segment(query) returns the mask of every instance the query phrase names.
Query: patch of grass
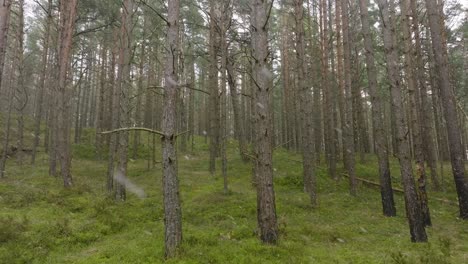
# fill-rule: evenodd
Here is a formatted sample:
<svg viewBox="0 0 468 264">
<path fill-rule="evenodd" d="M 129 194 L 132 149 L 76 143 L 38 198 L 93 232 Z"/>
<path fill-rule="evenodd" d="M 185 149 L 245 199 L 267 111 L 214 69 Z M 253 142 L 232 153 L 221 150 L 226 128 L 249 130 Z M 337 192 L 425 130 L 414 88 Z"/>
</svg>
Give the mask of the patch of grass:
<svg viewBox="0 0 468 264">
<path fill-rule="evenodd" d="M 379 190 L 360 186 L 357 198 L 349 195 L 347 180 L 333 181 L 327 174 L 326 168 L 318 166 L 316 173 L 318 178 L 319 204 L 315 209 L 310 206 L 308 196 L 303 193 L 301 155 L 281 149 L 276 150 L 274 157 L 274 175 L 280 240 L 277 246 L 262 245 L 257 238 L 256 217 L 256 193 L 251 184 L 251 164 L 242 162 L 234 142 L 229 142 L 228 157 L 229 194 L 223 194 L 223 180 L 219 172 L 212 177 L 208 172 L 208 147 L 202 138 L 196 138 L 194 151 L 179 153 L 179 172 L 182 206 L 184 240 L 178 256 L 166 263 L 435 263 L 466 263 L 468 259 L 468 232 L 465 221 L 457 219 L 457 207 L 436 201 L 430 203 L 434 225 L 428 232 L 430 243 L 416 244 L 410 242 L 402 195 L 395 194 L 398 217 L 388 218 L 382 216 Z M 8 178 L 0 180 L 0 263 L 163 263 L 164 235 L 161 181 L 161 168 L 159 164 L 152 170 L 147 170 L 148 146 L 140 146 L 139 159 L 129 162 L 129 178 L 144 190 L 148 197 L 141 199 L 129 192 L 127 202 L 116 202 L 105 192 L 106 162 L 95 160 L 95 149 L 85 141 L 83 145 L 74 147 L 73 173 L 75 186 L 69 190 L 63 189 L 61 180 L 47 176 L 47 156 L 40 155 L 37 167 L 18 167 L 13 160 L 8 162 Z M 357 166 L 358 176 L 378 181 L 376 158 L 368 156 L 365 163 Z M 448 189 L 446 193 L 430 193 L 431 197 L 453 197 L 453 189 Z M 392 172 L 396 175 L 395 184 L 398 184 L 398 168 L 392 159 Z M 158 141 L 157 160 L 160 154 Z M 90 141 L 93 133 L 87 133 Z"/>
</svg>

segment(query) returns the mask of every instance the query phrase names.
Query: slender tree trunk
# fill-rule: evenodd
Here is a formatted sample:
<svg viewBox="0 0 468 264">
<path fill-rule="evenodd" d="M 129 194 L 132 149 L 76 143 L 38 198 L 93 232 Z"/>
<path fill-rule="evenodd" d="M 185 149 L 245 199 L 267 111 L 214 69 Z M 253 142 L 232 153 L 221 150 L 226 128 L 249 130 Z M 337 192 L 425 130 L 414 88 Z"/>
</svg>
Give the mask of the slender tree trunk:
<svg viewBox="0 0 468 264">
<path fill-rule="evenodd" d="M 49 52 L 50 38 L 50 33 L 53 20 L 52 13 L 52 0 L 48 0 L 47 19 L 46 25 L 43 42 L 43 51 L 41 61 L 42 65 L 41 72 L 36 99 L 35 119 L 34 124 L 34 138 L 31 157 L 31 164 L 35 164 L 37 149 L 39 145 L 40 137 L 40 129 L 43 113 L 43 105 L 45 90 L 45 84 L 47 76 Z"/>
<path fill-rule="evenodd" d="M 255 86 L 254 93 L 254 104 L 253 108 L 254 124 L 254 141 L 255 164 L 254 168 L 257 190 L 257 217 L 261 240 L 265 243 L 273 244 L 277 242 L 278 238 L 278 229 L 276 215 L 276 211 L 275 196 L 273 184 L 273 171 L 271 137 L 275 136 L 271 130 L 271 113 L 270 104 L 272 88 L 271 85 L 271 74 L 268 68 L 269 59 L 268 46 L 268 35 L 269 5 L 274 3 L 261 0 L 250 0 L 251 8 L 252 48 L 253 63 L 252 64 L 252 79 Z"/>
<path fill-rule="evenodd" d="M 231 99 L 233 108 L 234 120 L 234 128 L 236 132 L 239 143 L 239 150 L 241 158 L 244 162 L 248 161 L 248 157 L 245 155 L 247 152 L 247 146 L 244 127 L 241 110 L 241 103 L 239 99 L 239 95 L 237 90 L 236 75 L 234 69 L 235 59 L 231 56 L 229 56 L 227 64 L 228 81 L 229 85 Z"/>
<path fill-rule="evenodd" d="M 383 104 L 377 88 L 377 73 L 374 56 L 374 51 L 370 29 L 368 10 L 368 0 L 360 0 L 360 9 L 362 28 L 364 39 L 364 45 L 366 53 L 366 61 L 370 96 L 372 105 L 372 123 L 375 145 L 375 149 L 378 159 L 381 190 L 381 196 L 384 216 L 396 216 L 396 211 L 392 187 L 389 164 L 389 159 L 388 146 L 383 117 Z"/>
<path fill-rule="evenodd" d="M 196 102 L 195 91 L 197 84 L 196 86 L 195 64 L 196 64 L 194 51 L 189 41 L 190 62 L 189 65 L 189 76 L 190 80 L 189 81 L 192 89 L 189 90 L 189 112 L 188 125 L 190 145 L 190 149 L 193 153 L 195 145 L 195 137 L 196 133 L 195 129 L 195 122 L 196 118 L 195 113 L 195 106 Z"/>
<path fill-rule="evenodd" d="M 165 78 L 163 120 L 162 131 L 165 135 L 162 137 L 163 177 L 164 208 L 165 234 L 165 254 L 166 258 L 174 257 L 182 240 L 182 224 L 181 207 L 179 195 L 179 186 L 177 172 L 177 159 L 175 142 L 176 140 L 176 116 L 177 88 L 177 58 L 179 30 L 179 0 L 170 0 L 168 3 L 168 13 L 167 50 L 165 66 Z"/>
<path fill-rule="evenodd" d="M 9 78 L 9 84 L 7 88 L 7 93 L 8 91 L 7 98 L 7 102 L 8 106 L 6 115 L 6 119 L 4 122 L 5 127 L 4 128 L 3 148 L 2 155 L 0 158 L 0 178 L 4 178 L 5 176 L 6 163 L 8 156 L 8 152 L 10 136 L 11 128 L 11 120 L 12 116 L 13 104 L 14 89 L 11 84 L 12 84 L 11 75 Z"/>
<path fill-rule="evenodd" d="M 18 150 L 17 154 L 17 161 L 20 166 L 23 160 L 24 138 L 24 112 L 28 102 L 28 92 L 24 84 L 24 0 L 19 0 L 17 14 L 18 18 L 16 30 L 16 35 L 15 44 L 16 42 L 15 62 L 16 74 L 14 99 L 15 103 L 15 109 L 17 113 L 16 117 L 18 126 L 17 133 L 17 146 Z"/>
<path fill-rule="evenodd" d="M 343 35 L 344 73 L 344 90 L 342 90 L 343 97 L 345 98 L 344 103 L 344 115 L 345 125 L 343 128 L 343 138 L 346 138 L 343 142 L 344 150 L 343 150 L 346 169 L 349 177 L 350 185 L 350 192 L 352 195 L 356 195 L 357 189 L 357 182 L 355 172 L 355 157 L 353 127 L 353 116 L 351 86 L 351 53 L 349 31 L 349 22 L 348 1 L 341 0 L 342 31 Z"/>
<path fill-rule="evenodd" d="M 392 101 L 392 111 L 395 114 L 397 139 L 397 156 L 399 160 L 405 200 L 406 211 L 410 229 L 411 239 L 412 242 L 427 242 L 427 238 L 420 205 L 418 201 L 418 196 L 415 183 L 413 178 L 410 149 L 408 125 L 406 121 L 405 112 L 403 105 L 402 91 L 398 65 L 398 54 L 395 44 L 394 7 L 393 0 L 377 0 L 381 14 L 381 20 L 383 24 L 383 34 L 388 76 L 390 81 Z"/>
<path fill-rule="evenodd" d="M 333 86 L 330 81 L 329 58 L 329 39 L 328 16 L 328 0 L 322 0 L 322 16 L 323 36 L 322 40 L 323 44 L 322 57 L 322 86 L 324 101 L 324 115 L 325 141 L 327 164 L 328 164 L 330 177 L 337 180 L 336 165 L 336 159 L 334 137 L 333 103 L 332 94 Z"/>
<path fill-rule="evenodd" d="M 431 172 L 431 179 L 435 190 L 440 190 L 440 183 L 438 178 L 437 167 L 436 147 L 434 147 L 434 137 L 432 127 L 432 121 L 428 96 L 426 78 L 423 59 L 422 58 L 422 45 L 420 37 L 420 30 L 416 0 L 410 0 L 410 6 L 412 18 L 412 31 L 414 34 L 414 39 L 415 43 L 414 48 L 415 49 L 416 69 L 419 88 L 420 103 L 420 107 L 419 109 L 421 117 L 421 129 L 424 149 L 427 162 Z"/>
<path fill-rule="evenodd" d="M 314 207 L 317 203 L 317 189 L 315 175 L 313 166 L 314 162 L 314 157 L 313 138 L 311 133 L 313 129 L 311 115 L 311 106 L 312 96 L 311 91 L 306 82 L 306 73 L 307 69 L 306 60 L 304 36 L 303 17 L 304 12 L 303 7 L 303 0 L 294 0 L 296 27 L 296 39 L 297 45 L 296 50 L 298 75 L 301 113 L 302 135 L 303 177 L 304 185 L 304 189 L 310 196 L 311 202 Z"/>
<path fill-rule="evenodd" d="M 227 81 L 227 71 L 228 49 L 228 45 L 226 36 L 227 30 L 226 26 L 230 18 L 227 13 L 229 8 L 224 2 L 223 4 L 223 13 L 220 18 L 220 23 L 219 25 L 220 29 L 221 67 L 221 105 L 220 103 L 221 111 L 220 134 L 221 155 L 222 163 L 222 169 L 224 193 L 227 194 L 228 192 L 228 186 L 227 163 L 227 130 L 228 132 L 227 123 L 227 109 L 228 107 L 226 83 Z"/>
<path fill-rule="evenodd" d="M 315 42 L 312 48 L 312 57 L 316 59 L 312 63 L 312 71 L 317 82 L 315 84 L 313 98 L 314 125 L 315 151 L 316 164 L 319 165 L 320 163 L 320 157 L 322 150 L 323 141 L 322 118 L 322 103 L 320 99 L 323 87 L 321 87 L 321 71 L 319 66 L 321 58 L 320 57 L 321 52 L 320 45 Z M 313 5 L 313 15 L 318 22 L 317 5 Z M 317 36 L 319 31 L 321 32 L 321 30 L 317 30 Z M 310 37 L 313 39 L 313 36 Z M 319 38 L 318 36 L 315 38 Z"/>
<path fill-rule="evenodd" d="M 144 69 L 146 53 L 146 47 L 144 42 L 141 47 L 140 55 L 139 74 L 137 96 L 135 115 L 134 115 L 136 126 L 140 126 L 141 122 L 142 101 L 142 97 L 144 92 Z M 140 143 L 141 137 L 141 133 L 138 131 L 134 131 L 133 138 L 133 149 L 132 158 L 136 160 L 138 153 L 138 148 Z M 142 37 L 144 40 L 146 36 L 146 27 L 147 29 L 146 22 L 147 18 L 144 18 L 145 22 L 144 22 Z"/>
<path fill-rule="evenodd" d="M 446 23 L 441 23 L 441 15 L 444 14 L 438 11 L 436 0 L 426 0 L 426 4 L 431 32 L 431 38 L 439 85 L 439 89 L 444 109 L 444 114 L 447 125 L 447 131 L 452 169 L 459 202 L 460 217 L 468 221 L 468 180 L 465 173 L 464 156 L 464 151 L 462 148 L 460 130 L 457 120 L 456 102 L 452 88 L 450 84 L 450 80 L 448 58 L 447 50 L 444 44 L 442 26 Z"/>
<path fill-rule="evenodd" d="M 113 39 L 115 44 L 112 50 L 111 66 L 109 80 L 110 78 L 109 101 L 109 113 L 111 113 L 110 129 L 117 129 L 119 125 L 119 118 L 120 114 L 119 107 L 119 98 L 120 96 L 118 87 L 116 87 L 115 73 L 116 67 L 116 58 L 118 50 L 117 44 L 118 38 L 118 32 L 117 27 L 114 31 Z M 117 145 L 119 134 L 117 133 L 111 133 L 109 141 L 108 170 L 107 179 L 107 190 L 109 195 L 113 194 L 114 188 L 114 181 L 115 159 L 117 151 Z"/>
<path fill-rule="evenodd" d="M 107 46 L 104 39 L 102 47 L 101 45 L 101 59 L 99 93 L 99 105 L 97 113 L 97 117 L 96 134 L 95 140 L 97 155 L 99 160 L 102 160 L 103 149 L 104 143 L 104 137 L 100 134 L 105 128 L 105 111 L 107 99 L 106 96 L 107 88 L 107 61 L 108 51 Z"/>
<path fill-rule="evenodd" d="M 218 5 L 215 0 L 210 0 L 210 28 L 209 48 L 210 61 L 209 78 L 210 96 L 210 100 L 209 104 L 210 106 L 209 117 L 210 153 L 209 170 L 212 176 L 214 175 L 216 170 L 216 159 L 219 149 L 219 136 L 220 132 L 219 125 L 220 121 L 219 112 L 219 100 L 218 77 L 218 61 L 217 56 L 218 52 L 217 49 L 218 37 L 216 32 L 216 28 L 217 18 L 215 13 L 220 11 L 216 11 Z"/>
<path fill-rule="evenodd" d="M 9 24 L 11 9 L 11 0 L 0 0 L 0 91 L 1 93 L 2 83 L 3 71 L 6 52 L 8 40 L 7 42 L 8 37 L 9 25 Z"/>
</svg>

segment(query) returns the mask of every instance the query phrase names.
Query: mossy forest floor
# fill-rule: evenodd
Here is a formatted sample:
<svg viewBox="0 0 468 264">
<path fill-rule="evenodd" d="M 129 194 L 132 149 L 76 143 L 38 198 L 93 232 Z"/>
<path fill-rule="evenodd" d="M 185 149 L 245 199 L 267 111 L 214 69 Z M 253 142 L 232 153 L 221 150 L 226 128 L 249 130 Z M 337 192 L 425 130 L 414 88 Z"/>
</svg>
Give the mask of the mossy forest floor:
<svg viewBox="0 0 468 264">
<path fill-rule="evenodd" d="M 275 185 L 278 219 L 281 235 L 278 245 L 270 246 L 260 243 L 256 234 L 256 194 L 251 185 L 251 165 L 242 163 L 237 154 L 235 141 L 229 143 L 229 194 L 223 194 L 223 181 L 220 175 L 213 177 L 208 172 L 208 147 L 200 137 L 196 142 L 194 151 L 179 154 L 179 172 L 183 212 L 183 243 L 178 257 L 167 263 L 436 263 L 468 263 L 468 222 L 458 219 L 457 206 L 430 199 L 433 227 L 428 228 L 429 243 L 413 244 L 410 240 L 402 196 L 395 193 L 398 213 L 397 217 L 387 218 L 382 215 L 379 190 L 360 185 L 358 197 L 349 196 L 347 179 L 336 182 L 329 178 L 324 168 L 317 168 L 319 191 L 319 207 L 311 208 L 308 197 L 302 192 L 301 164 L 293 160 L 300 160 L 300 155 L 277 149 L 274 156 Z M 129 178 L 146 192 L 147 197 L 142 199 L 130 193 L 126 202 L 115 202 L 106 196 L 105 186 L 106 172 L 106 161 L 98 161 L 95 157 L 93 145 L 74 145 L 73 174 L 75 186 L 69 190 L 63 189 L 61 180 L 47 176 L 47 156 L 41 152 L 36 168 L 25 164 L 20 168 L 12 158 L 7 165 L 7 178 L 0 180 L 0 263 L 163 263 L 164 235 L 160 164 L 154 170 L 147 170 L 147 150 L 143 145 L 139 159 L 129 161 Z M 378 182 L 376 158 L 369 156 L 365 162 L 357 165 L 357 175 Z M 445 176 L 446 191 L 437 193 L 429 189 L 429 196 L 456 201 L 448 164 Z M 392 161 L 392 170 L 395 186 L 399 186 L 399 174 L 396 161 Z"/>
</svg>

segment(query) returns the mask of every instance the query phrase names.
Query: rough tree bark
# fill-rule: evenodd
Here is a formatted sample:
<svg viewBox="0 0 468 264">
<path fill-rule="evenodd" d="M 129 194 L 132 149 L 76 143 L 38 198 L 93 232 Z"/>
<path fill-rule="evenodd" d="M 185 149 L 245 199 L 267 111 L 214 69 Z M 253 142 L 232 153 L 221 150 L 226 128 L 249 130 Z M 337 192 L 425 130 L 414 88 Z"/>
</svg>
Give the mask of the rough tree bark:
<svg viewBox="0 0 468 264">
<path fill-rule="evenodd" d="M 131 62 L 132 51 L 133 31 L 134 0 L 125 0 L 123 3 L 120 37 L 120 45 L 119 66 L 117 79 L 119 94 L 119 128 L 130 127 L 130 104 L 131 78 L 130 73 L 132 60 Z M 128 152 L 129 140 L 129 131 L 119 132 L 118 140 L 116 177 L 127 177 Z M 126 200 L 126 194 L 124 181 L 121 180 L 116 182 L 115 190 L 116 199 L 121 200 Z"/>
<path fill-rule="evenodd" d="M 165 65 L 165 77 L 163 118 L 162 131 L 164 135 L 162 138 L 163 178 L 165 238 L 165 254 L 166 258 L 170 258 L 176 255 L 178 247 L 182 240 L 182 224 L 181 207 L 179 195 L 179 186 L 177 172 L 177 159 L 175 142 L 177 137 L 176 132 L 176 121 L 177 83 L 177 69 L 179 26 L 179 0 L 169 0 L 168 5 L 168 15 L 167 22 L 168 26 L 167 35 L 167 51 Z"/>
<path fill-rule="evenodd" d="M 257 217 L 261 240 L 265 243 L 273 244 L 277 242 L 278 238 L 278 229 L 276 215 L 275 195 L 273 184 L 273 175 L 272 152 L 271 138 L 274 136 L 271 130 L 271 114 L 270 103 L 272 90 L 271 83 L 272 75 L 268 68 L 269 59 L 268 42 L 268 31 L 269 17 L 273 2 L 264 0 L 250 0 L 251 11 L 252 49 L 252 78 L 254 85 L 254 104 L 253 108 L 254 124 L 254 147 L 255 163 L 254 168 L 257 191 Z"/>
<path fill-rule="evenodd" d="M 72 157 L 71 158 L 70 138 L 71 130 L 70 126 L 72 89 L 68 85 L 67 79 L 70 66 L 70 61 L 72 53 L 72 41 L 75 24 L 77 7 L 77 0 L 60 1 L 60 17 L 58 59 L 57 88 L 58 94 L 58 104 L 56 132 L 57 140 L 57 154 L 60 162 L 61 170 L 61 174 L 65 188 L 72 187 L 71 163 Z"/>
</svg>

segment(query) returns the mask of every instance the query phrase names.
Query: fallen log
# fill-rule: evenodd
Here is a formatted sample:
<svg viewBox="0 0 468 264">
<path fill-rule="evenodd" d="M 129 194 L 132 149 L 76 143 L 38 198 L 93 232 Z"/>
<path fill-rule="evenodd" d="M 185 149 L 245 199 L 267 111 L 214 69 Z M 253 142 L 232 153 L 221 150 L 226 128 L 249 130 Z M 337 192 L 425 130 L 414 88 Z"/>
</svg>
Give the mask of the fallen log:
<svg viewBox="0 0 468 264">
<path fill-rule="evenodd" d="M 379 187 L 380 189 L 380 184 L 376 182 L 371 181 L 363 178 L 356 177 L 357 180 L 365 184 L 366 185 L 373 187 Z M 433 197 L 428 198 L 431 200 L 434 200 L 446 203 L 451 205 L 458 206 L 458 202 L 456 202 L 449 200 L 441 198 Z M 399 193 L 403 194 L 404 192 L 404 190 L 402 189 L 393 187 L 392 189 L 395 193 Z M 345 177 L 349 177 L 346 173 L 341 174 Z"/>
</svg>

